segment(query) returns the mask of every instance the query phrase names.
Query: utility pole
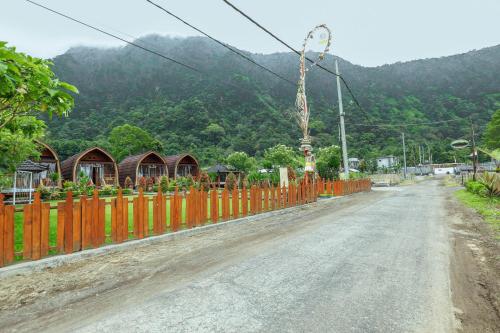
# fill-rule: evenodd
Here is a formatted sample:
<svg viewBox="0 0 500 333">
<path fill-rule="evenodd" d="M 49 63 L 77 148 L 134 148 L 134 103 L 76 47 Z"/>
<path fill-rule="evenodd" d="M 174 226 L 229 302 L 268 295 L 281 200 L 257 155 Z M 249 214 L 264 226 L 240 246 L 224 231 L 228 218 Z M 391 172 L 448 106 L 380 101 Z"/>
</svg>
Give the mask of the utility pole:
<svg viewBox="0 0 500 333">
<path fill-rule="evenodd" d="M 337 87 L 338 99 L 340 119 L 341 136 L 342 146 L 343 159 L 344 169 L 344 174 L 346 179 L 349 179 L 349 175 L 348 158 L 346 140 L 344 120 L 344 116 L 342 98 L 339 73 L 338 65 L 338 61 L 335 59 L 335 65 L 337 77 Z"/>
<path fill-rule="evenodd" d="M 473 180 L 476 181 L 477 165 L 476 160 L 477 162 L 477 153 L 475 143 L 475 134 L 471 116 L 469 117 L 471 129 L 472 145 L 472 153 L 473 173 Z"/>
<path fill-rule="evenodd" d="M 407 176 L 406 156 L 405 139 L 404 132 L 402 132 L 402 139 L 403 149 L 403 153 L 404 169 L 403 168 L 404 175 L 405 180 Z"/>
</svg>

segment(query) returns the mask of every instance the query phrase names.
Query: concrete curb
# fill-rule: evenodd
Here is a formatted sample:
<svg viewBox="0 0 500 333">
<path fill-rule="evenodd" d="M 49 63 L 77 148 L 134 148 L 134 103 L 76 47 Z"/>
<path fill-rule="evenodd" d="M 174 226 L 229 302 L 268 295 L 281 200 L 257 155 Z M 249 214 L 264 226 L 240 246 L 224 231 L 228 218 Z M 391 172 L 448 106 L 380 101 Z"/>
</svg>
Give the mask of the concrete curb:
<svg viewBox="0 0 500 333">
<path fill-rule="evenodd" d="M 341 197 L 320 198 L 317 202 L 268 212 L 213 224 L 207 224 L 202 226 L 164 234 L 141 239 L 131 240 L 124 243 L 106 245 L 98 248 L 81 251 L 70 254 L 60 254 L 34 261 L 28 261 L 0 268 L 0 279 L 15 275 L 25 274 L 42 270 L 48 268 L 52 268 L 82 260 L 88 258 L 106 254 L 115 253 L 125 249 L 131 249 L 150 244 L 155 244 L 172 239 L 183 238 L 199 234 L 209 230 L 223 228 L 229 225 L 235 225 L 260 220 L 271 217 L 283 215 L 314 205 L 319 205 L 339 199 L 345 198 L 348 196 L 339 196 Z"/>
</svg>

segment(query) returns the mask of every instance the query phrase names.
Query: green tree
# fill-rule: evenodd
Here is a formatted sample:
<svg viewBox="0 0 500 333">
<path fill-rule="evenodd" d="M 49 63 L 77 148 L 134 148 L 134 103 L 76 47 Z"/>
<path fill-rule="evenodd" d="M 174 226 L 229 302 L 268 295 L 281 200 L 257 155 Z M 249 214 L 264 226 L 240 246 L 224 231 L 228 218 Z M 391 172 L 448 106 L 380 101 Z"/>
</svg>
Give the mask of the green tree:
<svg viewBox="0 0 500 333">
<path fill-rule="evenodd" d="M 73 86 L 57 79 L 50 68 L 51 63 L 47 61 L 16 52 L 15 47 L 8 47 L 5 42 L 0 42 L 0 187 L 7 184 L 8 180 L 7 174 L 13 173 L 19 164 L 30 157 L 36 157 L 38 153 L 38 146 L 34 141 L 44 136 L 45 122 L 35 118 L 45 112 L 51 118 L 53 114 L 60 116 L 68 113 L 73 106 L 73 98 L 67 91 L 77 93 L 77 89 Z"/>
<path fill-rule="evenodd" d="M 487 125 L 486 129 L 483 136 L 484 144 L 487 148 L 494 150 L 500 147 L 500 108 L 492 116 L 491 121 Z"/>
<path fill-rule="evenodd" d="M 161 142 L 142 129 L 136 126 L 126 124 L 124 125 L 113 128 L 109 135 L 108 140 L 110 147 L 110 151 L 115 158 L 120 161 L 126 157 L 147 151 L 152 150 L 162 153 L 163 151 L 163 146 Z"/>
<path fill-rule="evenodd" d="M 207 126 L 203 132 L 203 134 L 207 136 L 207 137 L 212 143 L 217 144 L 220 139 L 225 135 L 225 131 L 223 127 L 216 123 L 212 123 Z"/>
<path fill-rule="evenodd" d="M 264 153 L 264 164 L 269 167 L 273 168 L 284 167 L 296 167 L 300 164 L 298 161 L 297 156 L 293 148 L 280 144 L 276 145 L 276 146 L 266 149 Z"/>
<path fill-rule="evenodd" d="M 78 93 L 77 88 L 56 78 L 50 67 L 51 63 L 49 61 L 29 56 L 21 53 L 16 52 L 14 47 L 8 47 L 6 42 L 0 42 L 0 129 L 4 128 L 11 122 L 18 118 L 33 115 L 35 116 L 41 113 L 47 113 L 51 118 L 53 114 L 61 116 L 67 114 L 74 104 L 73 98 L 68 92 Z"/>
<path fill-rule="evenodd" d="M 318 151 L 316 161 L 316 165 L 319 175 L 324 178 L 332 179 L 338 176 L 339 166 L 340 168 L 341 154 L 339 146 L 332 145 L 332 146 L 321 148 Z"/>
<path fill-rule="evenodd" d="M 249 157 L 247 153 L 243 152 L 235 152 L 231 154 L 226 158 L 226 162 L 230 165 L 234 167 L 239 171 L 241 171 L 245 173 L 246 174 L 250 171 L 254 169 L 256 166 L 256 162 L 254 158 L 253 157 Z"/>
</svg>

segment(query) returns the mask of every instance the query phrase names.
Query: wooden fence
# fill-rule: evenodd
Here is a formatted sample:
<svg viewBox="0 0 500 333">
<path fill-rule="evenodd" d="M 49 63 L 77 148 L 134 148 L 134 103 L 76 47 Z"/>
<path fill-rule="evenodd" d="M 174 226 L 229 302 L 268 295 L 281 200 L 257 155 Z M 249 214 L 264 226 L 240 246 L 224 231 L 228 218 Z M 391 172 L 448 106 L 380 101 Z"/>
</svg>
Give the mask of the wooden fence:
<svg viewBox="0 0 500 333">
<path fill-rule="evenodd" d="M 55 207 L 41 201 L 39 193 L 35 194 L 33 203 L 25 205 L 21 208 L 5 205 L 0 194 L 0 267 L 11 263 L 16 259 L 37 260 L 52 254 L 66 254 L 91 248 L 96 248 L 108 243 L 119 243 L 132 239 L 137 239 L 193 227 L 237 218 L 283 208 L 314 202 L 320 194 L 343 195 L 370 189 L 370 182 L 366 180 L 340 181 L 326 181 L 321 179 L 315 184 L 292 184 L 287 188 L 265 186 L 221 191 L 214 189 L 207 191 L 191 188 L 186 194 L 176 190 L 172 195 L 165 195 L 160 192 L 153 196 L 146 196 L 142 191 L 130 200 L 119 191 L 117 197 L 107 201 L 99 197 L 96 190 L 91 197 L 83 196 L 76 200 L 69 191 L 65 202 L 58 202 Z M 22 221 L 14 222 L 18 214 L 22 214 Z M 55 209 L 55 217 L 51 218 L 51 212 Z M 16 239 L 23 244 L 15 245 Z"/>
</svg>

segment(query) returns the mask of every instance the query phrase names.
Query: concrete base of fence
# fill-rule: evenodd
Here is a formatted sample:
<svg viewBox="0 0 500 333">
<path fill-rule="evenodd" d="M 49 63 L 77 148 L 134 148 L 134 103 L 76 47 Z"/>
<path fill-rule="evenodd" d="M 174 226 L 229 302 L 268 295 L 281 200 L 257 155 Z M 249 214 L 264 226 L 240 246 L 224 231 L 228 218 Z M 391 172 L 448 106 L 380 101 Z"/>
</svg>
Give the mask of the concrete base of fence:
<svg viewBox="0 0 500 333">
<path fill-rule="evenodd" d="M 131 249 L 150 244 L 154 244 L 168 240 L 192 236 L 209 230 L 223 228 L 229 225 L 239 224 L 264 219 L 289 213 L 300 210 L 306 207 L 314 205 L 319 206 L 333 200 L 344 198 L 346 196 L 337 196 L 339 197 L 318 198 L 318 202 L 276 210 L 213 224 L 208 224 L 190 229 L 186 229 L 141 239 L 137 239 L 118 244 L 110 244 L 94 249 L 90 249 L 70 254 L 55 255 L 53 256 L 34 261 L 28 261 L 0 268 L 0 279 L 13 275 L 20 274 L 25 274 L 42 270 L 48 268 L 54 268 L 69 263 L 100 255 L 114 253 L 126 249 Z"/>
</svg>

